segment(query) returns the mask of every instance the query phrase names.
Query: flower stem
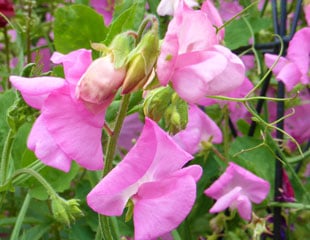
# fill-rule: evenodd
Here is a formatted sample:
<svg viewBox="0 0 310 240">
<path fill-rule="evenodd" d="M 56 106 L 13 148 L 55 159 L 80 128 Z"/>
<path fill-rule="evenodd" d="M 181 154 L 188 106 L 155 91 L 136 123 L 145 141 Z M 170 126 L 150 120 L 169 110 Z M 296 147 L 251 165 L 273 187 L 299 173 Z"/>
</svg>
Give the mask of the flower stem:
<svg viewBox="0 0 310 240">
<path fill-rule="evenodd" d="M 11 70 L 10 69 L 10 46 L 8 32 L 7 26 L 5 26 L 3 30 L 4 32 L 5 51 L 6 62 L 6 66 L 8 75 L 10 75 Z M 9 89 L 11 87 L 10 82 L 8 79 L 5 84 L 5 86 L 2 86 L 6 89 Z"/>
<path fill-rule="evenodd" d="M 127 94 L 123 96 L 120 108 L 115 124 L 113 131 L 113 134 L 109 137 L 107 145 L 107 149 L 105 159 L 105 166 L 103 172 L 103 177 L 105 176 L 112 170 L 113 166 L 113 161 L 116 148 L 117 142 L 122 126 L 124 120 L 126 116 L 130 98 L 130 94 Z"/>
<path fill-rule="evenodd" d="M 105 166 L 103 172 L 103 177 L 105 176 L 112 170 L 113 166 L 113 162 L 118 139 L 124 120 L 126 116 L 130 98 L 130 94 L 127 94 L 123 96 L 119 111 L 116 120 L 112 133 L 109 137 L 106 149 L 105 162 Z M 116 237 L 116 233 L 114 227 L 111 223 L 111 219 L 107 216 L 99 215 L 99 220 L 98 231 L 96 236 L 96 240 L 102 239 L 106 240 L 110 240 L 117 239 Z"/>
<path fill-rule="evenodd" d="M 8 133 L 7 137 L 5 141 L 4 146 L 2 153 L 1 159 L 0 174 L 0 185 L 3 185 L 7 179 L 9 167 L 10 155 L 11 150 L 15 134 L 13 130 L 11 128 Z"/>
</svg>

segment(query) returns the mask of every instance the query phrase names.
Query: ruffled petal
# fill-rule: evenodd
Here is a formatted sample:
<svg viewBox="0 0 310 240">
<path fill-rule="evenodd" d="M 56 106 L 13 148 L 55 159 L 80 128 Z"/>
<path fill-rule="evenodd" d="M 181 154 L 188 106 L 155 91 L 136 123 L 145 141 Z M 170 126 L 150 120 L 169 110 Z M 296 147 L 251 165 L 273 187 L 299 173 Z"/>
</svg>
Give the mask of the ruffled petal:
<svg viewBox="0 0 310 240">
<path fill-rule="evenodd" d="M 235 203 L 236 207 L 237 208 L 239 213 L 242 218 L 248 221 L 251 220 L 252 212 L 252 205 L 248 197 L 244 195 L 240 195 L 242 196 L 239 196 Z"/>
<path fill-rule="evenodd" d="M 45 104 L 42 109 L 42 114 L 48 130 L 58 145 L 70 158 L 75 160 L 79 164 L 89 170 L 100 170 L 103 166 L 103 156 L 101 143 L 102 127 L 104 123 L 104 113 L 94 115 L 86 109 L 82 103 L 74 102 L 68 94 L 58 93 L 53 93 L 46 99 Z"/>
<path fill-rule="evenodd" d="M 219 197 L 216 202 L 209 211 L 211 213 L 215 213 L 223 211 L 227 208 L 231 206 L 234 206 L 234 203 L 239 197 L 242 193 L 242 188 L 240 187 L 235 187 L 225 194 Z M 213 198 L 215 197 L 209 194 L 208 188 L 204 193 L 208 196 L 209 196 Z"/>
<path fill-rule="evenodd" d="M 35 154 L 43 163 L 47 165 L 61 170 L 65 172 L 69 172 L 71 165 L 71 160 L 61 149 L 56 143 L 48 131 L 47 132 L 46 124 L 40 115 L 35 122 L 32 128 L 28 138 L 27 144 L 28 148 L 35 152 Z"/>
<path fill-rule="evenodd" d="M 25 101 L 32 107 L 37 109 L 41 109 L 43 103 L 47 97 L 50 93 L 57 89 L 59 89 L 65 85 L 65 80 L 61 78 L 53 77 L 42 77 L 28 78 L 16 76 L 11 76 L 10 81 L 15 88 L 20 91 Z"/>
<path fill-rule="evenodd" d="M 184 177 L 166 179 L 162 181 L 145 183 L 140 188 L 138 193 L 134 198 L 135 205 L 134 210 L 135 240 L 140 240 L 151 239 L 162 235 L 176 228 L 185 218 L 189 213 L 194 203 L 196 196 L 196 185 L 194 179 L 190 176 L 182 176 Z"/>
<path fill-rule="evenodd" d="M 51 60 L 54 63 L 59 64 L 63 64 L 66 81 L 70 84 L 71 92 L 73 93 L 73 97 L 75 92 L 75 87 L 77 83 L 85 72 L 92 61 L 91 51 L 90 50 L 82 49 L 78 49 L 80 50 L 73 51 L 65 55 L 60 53 L 56 52 L 52 55 Z"/>
</svg>

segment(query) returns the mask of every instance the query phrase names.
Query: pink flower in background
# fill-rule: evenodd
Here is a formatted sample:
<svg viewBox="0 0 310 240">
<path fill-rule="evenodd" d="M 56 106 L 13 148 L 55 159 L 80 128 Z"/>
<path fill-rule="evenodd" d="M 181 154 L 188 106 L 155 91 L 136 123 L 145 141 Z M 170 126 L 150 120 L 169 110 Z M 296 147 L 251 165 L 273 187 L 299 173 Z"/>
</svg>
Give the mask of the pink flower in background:
<svg viewBox="0 0 310 240">
<path fill-rule="evenodd" d="M 290 41 L 286 57 L 280 57 L 280 58 L 276 66 L 272 70 L 275 76 L 278 81 L 282 81 L 285 85 L 288 91 L 292 90 L 298 83 L 307 84 L 310 82 L 309 76 L 308 76 L 310 61 L 310 41 L 309 43 L 310 35 L 310 28 L 308 27 L 300 30 L 296 32 L 292 40 Z M 265 54 L 265 62 L 267 67 L 271 68 L 275 61 L 277 60 L 278 56 L 270 54 Z"/>
<path fill-rule="evenodd" d="M 89 111 L 82 102 L 75 97 L 75 90 L 77 83 L 92 61 L 91 55 L 91 51 L 82 49 L 63 55 L 55 52 L 52 57 L 53 63 L 61 63 L 64 65 L 65 79 L 54 77 L 43 77 L 27 78 L 15 76 L 10 76 L 10 81 L 15 88 L 20 91 L 25 101 L 31 106 L 40 110 L 41 114 L 35 122 L 28 138 L 27 144 L 29 149 L 33 150 L 38 158 L 47 165 L 51 166 L 66 172 L 70 170 L 71 162 L 73 159 L 80 165 L 90 170 L 100 170 L 103 166 L 103 156 L 101 144 L 101 135 L 105 112 L 103 111 L 96 113 Z"/>
<path fill-rule="evenodd" d="M 184 219 L 190 211 L 194 203 L 196 196 L 196 182 L 200 177 L 202 170 L 198 165 L 182 168 L 188 161 L 192 159 L 192 156 L 180 148 L 167 133 L 162 130 L 157 124 L 150 119 L 146 118 L 145 124 L 140 137 L 135 145 L 118 165 L 104 178 L 99 183 L 87 196 L 87 203 L 93 210 L 101 214 L 111 216 L 121 216 L 129 198 L 133 201 L 134 207 L 133 218 L 135 229 L 135 239 L 138 240 L 156 238 L 176 228 Z"/>
<path fill-rule="evenodd" d="M 104 22 L 106 26 L 109 26 L 112 20 L 114 11 L 114 0 L 90 0 L 90 5 L 99 13 L 104 17 Z"/>
<path fill-rule="evenodd" d="M 307 24 L 310 28 L 310 1 L 309 3 L 305 3 L 303 8 L 305 16 L 307 23 Z"/>
<path fill-rule="evenodd" d="M 176 11 L 180 3 L 183 4 L 183 2 L 189 7 L 197 7 L 198 5 L 197 0 L 161 0 L 157 8 L 157 11 L 158 15 L 162 16 L 167 15 L 173 16 L 175 11 Z"/>
<path fill-rule="evenodd" d="M 224 21 L 227 21 L 231 19 L 236 15 L 242 11 L 243 9 L 243 7 L 239 4 L 237 0 L 231 0 L 233 1 L 227 0 L 220 0 L 220 3 L 219 12 L 221 16 Z"/>
<path fill-rule="evenodd" d="M 222 133 L 220 129 L 212 119 L 195 105 L 191 105 L 189 111 L 188 123 L 185 129 L 176 134 L 173 138 L 184 150 L 191 154 L 197 153 L 201 148 L 201 142 L 203 141 L 208 142 L 212 136 L 212 143 L 222 143 Z"/>
<path fill-rule="evenodd" d="M 130 115 L 125 118 L 124 123 L 121 130 L 120 135 L 118 139 L 118 143 L 117 146 L 121 153 L 122 152 L 126 152 L 131 149 L 131 148 L 134 144 L 138 138 L 143 128 L 143 123 L 140 121 L 138 112 Z"/>
<path fill-rule="evenodd" d="M 231 91 L 241 85 L 245 76 L 245 67 L 241 60 L 228 49 L 222 46 L 218 45 L 219 40 L 216 34 L 216 31 L 206 13 L 200 10 L 193 10 L 184 5 L 180 5 L 174 17 L 170 23 L 161 48 L 161 52 L 157 64 L 157 73 L 159 81 L 163 85 L 167 85 L 171 80 L 174 90 L 185 100 L 190 103 L 197 103 L 202 100 L 208 95 L 216 95 L 225 93 Z"/>
<path fill-rule="evenodd" d="M 47 42 L 45 38 L 40 38 L 37 43 L 36 46 L 37 47 L 43 47 L 43 48 L 37 51 L 32 53 L 32 61 L 35 62 L 36 62 L 37 57 L 39 60 L 38 64 L 42 65 L 42 71 L 45 72 L 51 70 L 51 65 L 50 60 L 51 56 L 51 52 L 47 45 Z"/>
<path fill-rule="evenodd" d="M 256 203 L 260 203 L 267 197 L 270 188 L 270 184 L 262 178 L 258 177 L 249 171 L 243 168 L 232 162 L 230 162 L 226 170 L 209 188 L 204 191 L 205 194 L 210 197 L 217 200 L 210 210 L 210 213 L 215 213 L 223 211 L 228 207 L 232 209 L 237 209 L 241 217 L 246 220 L 250 220 L 252 213 L 252 202 Z"/>
</svg>

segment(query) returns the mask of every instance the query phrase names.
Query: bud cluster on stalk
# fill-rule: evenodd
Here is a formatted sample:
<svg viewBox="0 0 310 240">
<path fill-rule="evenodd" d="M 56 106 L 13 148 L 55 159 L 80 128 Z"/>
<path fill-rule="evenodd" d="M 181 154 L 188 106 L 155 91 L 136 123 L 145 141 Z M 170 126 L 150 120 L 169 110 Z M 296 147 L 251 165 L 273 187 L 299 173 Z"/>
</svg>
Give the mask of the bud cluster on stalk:
<svg viewBox="0 0 310 240">
<path fill-rule="evenodd" d="M 83 101 L 85 104 L 91 111 L 96 112 L 104 111 L 113 100 L 117 91 L 122 88 L 121 94 L 127 94 L 142 89 L 152 72 L 159 53 L 159 43 L 157 23 L 154 23 L 151 29 L 146 32 L 136 46 L 133 36 L 137 36 L 137 34 L 132 32 L 126 32 L 116 35 L 112 42 L 108 47 L 103 44 L 99 43 L 92 44 L 93 49 L 102 51 L 102 56 L 92 62 L 77 84 L 76 93 L 77 98 Z"/>
</svg>

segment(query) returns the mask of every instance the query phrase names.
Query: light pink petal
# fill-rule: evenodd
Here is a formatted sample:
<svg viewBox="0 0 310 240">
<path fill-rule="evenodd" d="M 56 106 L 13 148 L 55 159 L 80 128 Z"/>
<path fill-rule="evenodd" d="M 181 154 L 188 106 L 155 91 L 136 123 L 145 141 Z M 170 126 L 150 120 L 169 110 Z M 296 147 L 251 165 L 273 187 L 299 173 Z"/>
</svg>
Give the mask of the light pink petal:
<svg viewBox="0 0 310 240">
<path fill-rule="evenodd" d="M 103 166 L 103 156 L 101 142 L 101 137 L 104 120 L 104 113 L 94 115 L 85 108 L 82 103 L 74 102 L 68 94 L 58 93 L 52 93 L 47 99 L 42 109 L 42 114 L 48 130 L 60 148 L 72 159 L 82 166 L 90 170 L 100 170 Z"/>
<path fill-rule="evenodd" d="M 16 76 L 11 76 L 10 81 L 15 88 L 20 91 L 24 99 L 30 106 L 34 108 L 41 109 L 42 106 L 44 101 L 50 93 L 57 89 L 59 89 L 65 85 L 65 80 L 61 78 L 53 77 L 42 77 L 28 78 Z"/>
<path fill-rule="evenodd" d="M 170 35 L 166 34 L 164 41 L 161 46 L 161 51 L 157 61 L 157 68 L 156 68 L 158 79 L 161 85 L 166 86 L 169 82 L 170 81 L 173 74 L 174 69 L 177 58 L 178 50 L 178 43 L 177 36 L 175 35 Z"/>
<path fill-rule="evenodd" d="M 242 195 L 238 197 L 235 203 L 236 207 L 237 208 L 239 213 L 242 218 L 248 221 L 251 220 L 252 212 L 252 205 L 248 197 L 244 195 Z"/>
<path fill-rule="evenodd" d="M 216 34 L 216 30 L 206 13 L 202 11 L 198 10 L 193 10 L 184 5 L 183 8 L 179 8 L 177 14 L 180 14 L 182 18 L 182 22 L 177 28 L 177 33 L 179 45 L 178 53 L 181 54 L 190 52 L 206 50 L 207 49 L 215 44 L 218 44 L 218 40 Z"/>
<path fill-rule="evenodd" d="M 146 119 L 146 122 L 139 138 L 137 142 L 124 158 L 106 177 L 102 179 L 96 187 L 88 194 L 87 199 L 88 205 L 95 211 L 101 214 L 108 215 L 121 215 L 128 200 L 131 196 L 137 192 L 139 186 L 135 183 L 144 176 L 151 164 L 155 155 L 158 142 L 157 141 L 154 128 L 155 124 L 151 122 L 151 120 Z"/>
<path fill-rule="evenodd" d="M 205 113 L 195 105 L 191 105 L 189 111 L 189 120 L 187 125 L 185 129 L 176 134 L 173 138 L 182 148 L 191 154 L 195 154 L 200 148 L 200 143 L 203 141 L 208 142 L 212 135 L 212 142 L 217 143 L 222 143 L 222 133 L 220 129 L 212 119 Z"/>
<path fill-rule="evenodd" d="M 216 45 L 211 49 L 216 51 L 219 53 L 223 54 L 227 60 L 227 65 L 225 69 L 222 73 L 218 75 L 210 82 L 209 86 L 208 95 L 213 95 L 224 94 L 228 92 L 232 91 L 238 87 L 242 84 L 245 78 L 245 67 L 243 63 L 239 57 L 234 54 L 227 48 L 219 45 Z"/>
<path fill-rule="evenodd" d="M 75 87 L 77 83 L 85 72 L 92 61 L 91 51 L 89 50 L 84 49 L 80 49 L 71 52 L 65 55 L 60 53 L 56 52 L 52 55 L 51 60 L 54 63 L 59 64 L 63 64 L 66 81 L 70 84 L 71 92 L 73 92 L 74 97 Z"/>
<path fill-rule="evenodd" d="M 223 211 L 234 204 L 234 203 L 239 197 L 242 193 L 242 188 L 240 187 L 235 187 L 225 194 L 219 197 L 220 198 L 215 198 L 216 199 L 218 200 L 216 202 L 209 211 L 211 213 L 215 213 Z M 210 193 L 207 188 L 204 193 L 208 196 L 212 198 L 213 198 L 215 197 L 211 195 L 210 194 Z"/>
<path fill-rule="evenodd" d="M 176 228 L 185 218 L 190 212 L 196 197 L 196 185 L 194 179 L 190 176 L 184 176 L 181 178 L 176 178 L 176 177 L 156 182 L 151 182 L 143 184 L 140 188 L 138 193 L 134 199 L 135 203 L 134 212 L 135 238 L 137 240 L 151 239 L 162 235 Z"/>
<path fill-rule="evenodd" d="M 223 21 L 218 11 L 210 0 L 206 0 L 203 4 L 201 10 L 207 14 L 212 24 L 218 28 L 222 26 L 223 25 Z M 219 38 L 220 41 L 224 40 L 225 30 L 224 28 L 218 32 Z"/>
<path fill-rule="evenodd" d="M 27 144 L 28 148 L 35 152 L 35 154 L 43 163 L 47 165 L 61 170 L 67 173 L 70 169 L 71 163 L 71 159 L 61 150 L 52 137 L 48 131 L 47 132 L 46 124 L 40 115 L 35 122 L 32 128 L 28 138 Z"/>
<path fill-rule="evenodd" d="M 288 91 L 292 90 L 294 86 L 295 86 L 300 82 L 301 78 L 301 73 L 297 65 L 286 58 L 282 57 L 280 57 L 277 63 L 273 69 L 272 68 L 272 72 L 276 75 L 275 76 L 278 81 L 282 81 L 285 84 Z M 278 58 L 278 56 L 271 54 L 265 54 L 265 62 L 267 67 L 271 68 L 272 66 Z"/>
<path fill-rule="evenodd" d="M 220 5 L 219 12 L 224 21 L 228 21 L 229 20 L 239 13 L 243 10 L 243 7 L 237 2 L 239 1 L 234 1 L 220 0 Z"/>
<path fill-rule="evenodd" d="M 178 58 L 178 68 L 174 74 L 172 79 L 173 87 L 180 96 L 185 100 L 190 103 L 194 103 L 199 101 L 207 96 L 211 87 L 208 83 L 225 70 L 227 64 L 227 59 L 223 55 L 213 51 L 207 51 L 203 53 L 204 57 L 204 61 L 194 64 L 182 65 L 191 60 L 194 61 L 194 59 L 199 57 L 199 52 L 188 54 L 184 54 Z M 209 74 L 204 74 L 207 72 Z"/>
<path fill-rule="evenodd" d="M 307 28 L 303 28 L 297 32 L 295 34 L 292 40 L 290 41 L 289 46 L 287 52 L 287 58 L 291 61 L 295 63 L 298 67 L 302 75 L 301 80 L 302 84 L 308 84 L 310 81 L 310 79 L 308 75 L 310 63 L 310 56 L 309 58 L 310 50 L 310 27 L 305 27 Z"/>
<path fill-rule="evenodd" d="M 225 172 L 221 177 L 223 176 L 223 178 L 227 176 L 228 176 L 230 186 L 240 186 L 249 198 L 249 199 L 255 203 L 259 203 L 263 201 L 267 196 L 269 192 L 270 188 L 270 186 L 269 182 L 255 175 L 251 172 L 247 170 L 232 162 L 230 162 L 228 167 Z"/>
</svg>

